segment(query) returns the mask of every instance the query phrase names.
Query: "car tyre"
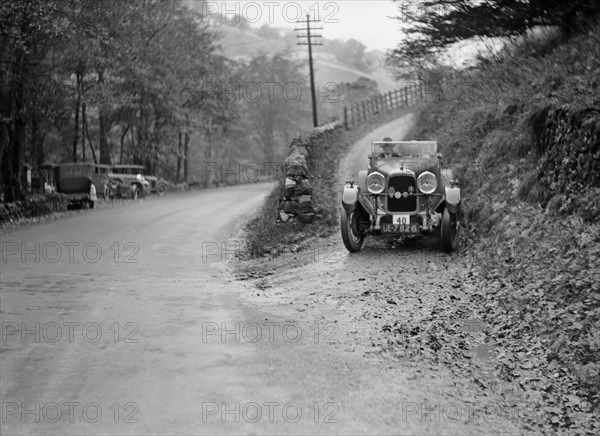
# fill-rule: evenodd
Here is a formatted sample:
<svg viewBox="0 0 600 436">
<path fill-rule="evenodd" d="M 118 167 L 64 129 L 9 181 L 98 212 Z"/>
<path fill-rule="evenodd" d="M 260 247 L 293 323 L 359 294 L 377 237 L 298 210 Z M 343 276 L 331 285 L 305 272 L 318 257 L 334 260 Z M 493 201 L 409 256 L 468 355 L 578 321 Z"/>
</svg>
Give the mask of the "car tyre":
<svg viewBox="0 0 600 436">
<path fill-rule="evenodd" d="M 350 252 L 357 252 L 361 250 L 364 240 L 364 235 L 360 234 L 358 221 L 359 215 L 356 211 L 349 213 L 342 211 L 341 220 L 341 227 L 342 239 L 346 248 Z"/>
<path fill-rule="evenodd" d="M 167 187 L 165 184 L 161 183 L 156 188 L 156 192 L 158 196 L 162 196 L 166 193 L 167 189 Z"/>
<path fill-rule="evenodd" d="M 460 226 L 459 224 L 458 213 L 452 213 L 446 208 L 443 214 L 441 226 L 441 237 L 442 247 L 445 252 L 449 253 L 455 251 L 458 247 L 460 232 L 459 233 Z"/>
</svg>

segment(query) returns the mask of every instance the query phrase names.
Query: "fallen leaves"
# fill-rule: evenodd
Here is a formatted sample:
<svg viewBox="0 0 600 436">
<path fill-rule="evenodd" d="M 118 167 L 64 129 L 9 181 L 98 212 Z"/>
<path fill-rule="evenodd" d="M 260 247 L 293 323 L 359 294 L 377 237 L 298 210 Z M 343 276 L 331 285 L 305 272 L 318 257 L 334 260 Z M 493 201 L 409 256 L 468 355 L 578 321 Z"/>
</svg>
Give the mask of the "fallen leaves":
<svg viewBox="0 0 600 436">
<path fill-rule="evenodd" d="M 505 351 L 499 361 L 498 376 L 506 381 L 517 380 L 530 399 L 541 402 L 540 414 L 530 416 L 553 424 L 553 429 L 585 429 L 586 433 L 599 430 L 597 417 L 600 410 L 598 395 L 600 380 L 598 372 L 580 370 L 590 361 L 600 365 L 600 319 L 598 287 L 600 268 L 597 255 L 600 245 L 600 227 L 596 224 L 585 224 L 577 217 L 553 217 L 537 213 L 537 208 L 526 206 L 507 210 L 512 220 L 504 220 L 496 226 L 493 237 L 484 238 L 472 248 L 479 251 L 474 265 L 480 268 L 483 279 L 479 285 L 487 300 L 481 315 L 491 327 L 487 337 L 491 342 Z M 515 220 L 526 223 L 527 238 L 522 238 L 523 232 L 508 224 Z M 558 403 L 550 408 L 542 406 L 554 402 L 546 396 L 551 393 Z M 542 392 L 542 397 L 531 396 L 533 392 Z"/>
</svg>

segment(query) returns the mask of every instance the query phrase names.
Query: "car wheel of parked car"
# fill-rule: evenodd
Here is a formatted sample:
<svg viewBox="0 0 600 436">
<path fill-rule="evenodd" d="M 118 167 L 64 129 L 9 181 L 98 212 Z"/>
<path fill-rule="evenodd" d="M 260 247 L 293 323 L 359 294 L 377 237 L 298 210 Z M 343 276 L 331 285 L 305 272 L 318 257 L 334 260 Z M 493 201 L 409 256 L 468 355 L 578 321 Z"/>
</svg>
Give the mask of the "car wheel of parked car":
<svg viewBox="0 0 600 436">
<path fill-rule="evenodd" d="M 133 200 L 137 200 L 139 195 L 139 189 L 137 185 L 133 185 L 132 188 L 132 193 L 131 195 Z"/>
<path fill-rule="evenodd" d="M 359 216 L 356 212 L 348 213 L 342 210 L 341 221 L 341 231 L 344 244 L 348 251 L 353 252 L 357 252 L 361 250 L 364 240 L 364 235 L 360 235 L 358 220 Z"/>
<path fill-rule="evenodd" d="M 449 253 L 454 251 L 457 249 L 459 240 L 459 222 L 457 213 L 452 213 L 447 209 L 445 209 L 443 214 L 441 226 L 441 237 L 442 247 L 445 252 Z"/>
<path fill-rule="evenodd" d="M 166 185 L 161 183 L 156 187 L 156 191 L 157 195 L 161 196 L 165 194 L 167 190 L 167 186 Z"/>
</svg>

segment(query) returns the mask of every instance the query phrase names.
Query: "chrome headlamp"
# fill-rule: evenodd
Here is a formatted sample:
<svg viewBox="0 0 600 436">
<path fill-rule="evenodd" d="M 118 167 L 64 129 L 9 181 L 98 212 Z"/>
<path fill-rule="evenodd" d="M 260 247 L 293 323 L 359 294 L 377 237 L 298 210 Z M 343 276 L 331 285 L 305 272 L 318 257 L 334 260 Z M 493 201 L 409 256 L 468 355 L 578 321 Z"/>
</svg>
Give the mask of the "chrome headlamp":
<svg viewBox="0 0 600 436">
<path fill-rule="evenodd" d="M 367 188 L 370 193 L 375 195 L 380 194 L 384 191 L 385 187 L 385 177 L 381 173 L 377 172 L 372 172 L 367 178 L 366 182 Z"/>
<path fill-rule="evenodd" d="M 432 194 L 436 190 L 438 186 L 438 182 L 436 177 L 432 172 L 426 171 L 419 175 L 417 182 L 417 187 L 422 193 L 427 195 Z"/>
</svg>

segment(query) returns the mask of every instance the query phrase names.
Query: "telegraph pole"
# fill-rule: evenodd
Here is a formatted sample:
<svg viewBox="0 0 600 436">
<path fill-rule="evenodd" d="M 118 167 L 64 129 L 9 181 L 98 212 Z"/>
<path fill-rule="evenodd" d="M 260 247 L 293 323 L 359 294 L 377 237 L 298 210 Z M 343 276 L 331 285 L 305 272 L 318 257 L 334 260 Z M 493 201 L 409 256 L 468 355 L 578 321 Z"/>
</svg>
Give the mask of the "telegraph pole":
<svg viewBox="0 0 600 436">
<path fill-rule="evenodd" d="M 316 97 L 314 73 L 312 50 L 312 46 L 323 46 L 322 42 L 313 42 L 313 38 L 321 38 L 323 35 L 311 34 L 311 30 L 321 30 L 324 28 L 320 27 L 314 27 L 311 29 L 311 23 L 317 23 L 321 20 L 310 20 L 310 14 L 306 14 L 306 21 L 298 21 L 298 23 L 305 23 L 307 28 L 296 28 L 295 31 L 306 31 L 306 34 L 297 35 L 297 38 L 306 38 L 306 42 L 300 41 L 296 44 L 301 45 L 308 45 L 309 57 L 310 80 L 312 101 L 313 117 L 313 126 L 318 128 L 317 104 Z"/>
</svg>

